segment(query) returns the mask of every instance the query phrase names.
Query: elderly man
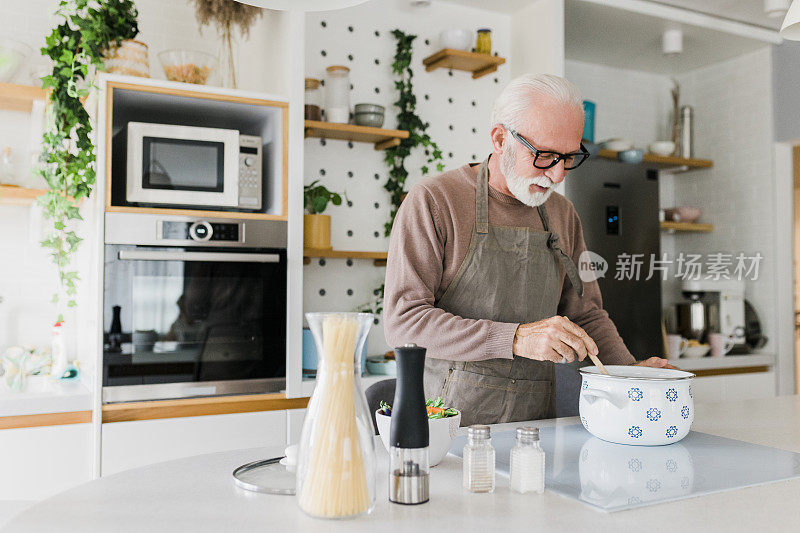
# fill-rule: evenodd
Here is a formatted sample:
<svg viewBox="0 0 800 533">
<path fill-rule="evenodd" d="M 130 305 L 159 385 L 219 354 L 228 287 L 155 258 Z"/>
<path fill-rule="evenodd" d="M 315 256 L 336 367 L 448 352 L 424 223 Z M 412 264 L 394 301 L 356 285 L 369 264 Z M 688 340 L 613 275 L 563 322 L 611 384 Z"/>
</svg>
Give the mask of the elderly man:
<svg viewBox="0 0 800 533">
<path fill-rule="evenodd" d="M 385 283 L 385 335 L 391 345 L 413 343 L 427 347 L 424 388 L 428 397 L 442 396 L 446 404 L 461 409 L 463 426 L 555 417 L 554 362 L 582 360 L 590 353 L 608 364 L 636 364 L 659 367 L 668 366 L 665 360 L 653 357 L 637 364 L 602 305 L 598 282 L 582 283 L 575 264 L 585 247 L 580 220 L 571 202 L 552 189 L 566 178 L 568 171 L 584 162 L 589 155 L 581 143 L 583 127 L 582 99 L 576 85 L 554 75 L 524 75 L 510 82 L 495 103 L 490 136 L 494 152 L 480 165 L 467 165 L 421 181 L 410 189 L 397 215 L 391 236 Z"/>
</svg>

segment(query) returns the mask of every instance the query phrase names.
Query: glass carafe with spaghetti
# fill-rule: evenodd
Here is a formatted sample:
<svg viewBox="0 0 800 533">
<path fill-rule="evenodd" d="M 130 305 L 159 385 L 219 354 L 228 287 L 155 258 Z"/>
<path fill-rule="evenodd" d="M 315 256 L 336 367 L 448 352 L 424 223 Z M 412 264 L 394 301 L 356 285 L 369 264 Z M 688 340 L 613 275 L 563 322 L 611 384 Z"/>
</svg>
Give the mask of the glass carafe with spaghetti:
<svg viewBox="0 0 800 533">
<path fill-rule="evenodd" d="M 375 464 L 374 431 L 360 380 L 361 372 L 360 356 L 374 317 L 368 313 L 306 313 L 307 320 L 314 337 L 318 356 L 316 387 L 310 399 L 299 446 L 297 471 L 297 497 L 299 506 L 307 515 L 323 518 L 345 518 L 357 516 L 372 511 L 375 499 Z"/>
</svg>

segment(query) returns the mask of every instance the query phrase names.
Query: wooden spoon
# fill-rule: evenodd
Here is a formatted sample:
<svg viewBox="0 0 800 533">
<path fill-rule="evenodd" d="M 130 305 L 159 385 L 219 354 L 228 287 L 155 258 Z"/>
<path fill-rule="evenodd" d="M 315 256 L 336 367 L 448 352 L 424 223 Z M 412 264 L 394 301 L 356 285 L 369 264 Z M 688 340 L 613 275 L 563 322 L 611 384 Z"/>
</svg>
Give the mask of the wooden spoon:
<svg viewBox="0 0 800 533">
<path fill-rule="evenodd" d="M 596 355 L 594 355 L 589 352 L 588 354 L 590 358 L 594 364 L 599 370 L 601 374 L 608 375 L 610 375 L 603 364 Z"/>
</svg>

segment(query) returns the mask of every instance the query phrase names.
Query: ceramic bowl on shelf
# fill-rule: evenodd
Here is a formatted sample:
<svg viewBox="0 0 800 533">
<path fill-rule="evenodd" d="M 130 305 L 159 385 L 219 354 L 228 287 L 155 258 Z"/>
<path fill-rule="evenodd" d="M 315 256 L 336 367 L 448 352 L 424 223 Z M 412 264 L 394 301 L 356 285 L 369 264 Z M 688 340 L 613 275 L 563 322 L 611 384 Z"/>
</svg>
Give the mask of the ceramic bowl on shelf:
<svg viewBox="0 0 800 533">
<path fill-rule="evenodd" d="M 469 49 L 473 39 L 473 32 L 466 29 L 451 29 L 440 32 L 439 37 L 439 41 L 442 48 L 461 50 L 467 50 Z"/>
<path fill-rule="evenodd" d="M 363 126 L 379 128 L 383 127 L 384 119 L 384 113 L 355 113 L 353 121 L 356 125 Z"/>
<path fill-rule="evenodd" d="M 688 434 L 694 417 L 694 407 L 691 389 L 692 373 L 672 369 L 617 365 L 605 366 L 610 375 L 602 375 L 595 366 L 581 368 L 582 380 L 579 403 L 579 410 L 582 424 L 593 435 L 603 440 L 620 444 L 637 445 L 663 445 L 678 442 Z"/>
<path fill-rule="evenodd" d="M 679 207 L 669 208 L 664 210 L 665 218 L 667 221 L 693 223 L 702 215 L 702 210 L 700 207 L 692 206 L 681 206 Z"/>
<path fill-rule="evenodd" d="M 203 52 L 190 50 L 177 49 L 159 52 L 158 56 L 168 80 L 180 82 L 204 85 L 216 68 L 217 64 L 217 58 L 210 54 Z"/>
<path fill-rule="evenodd" d="M 10 82 L 14 77 L 25 60 L 31 54 L 32 50 L 27 44 L 15 40 L 2 38 L 0 41 L 0 82 Z"/>
<path fill-rule="evenodd" d="M 672 141 L 657 141 L 649 145 L 648 149 L 652 153 L 663 156 L 668 156 L 672 155 L 675 149 L 675 143 Z"/>
<path fill-rule="evenodd" d="M 617 152 L 617 159 L 622 162 L 632 164 L 638 164 L 642 162 L 644 154 L 643 150 L 639 149 L 625 149 Z"/>
<path fill-rule="evenodd" d="M 395 359 L 389 359 L 382 355 L 377 356 L 370 356 L 366 358 L 366 370 L 371 375 L 377 375 L 396 376 L 397 372 Z"/>
<path fill-rule="evenodd" d="M 601 143 L 602 148 L 613 151 L 620 151 L 629 150 L 633 148 L 633 142 L 627 139 L 613 138 Z"/>
<path fill-rule="evenodd" d="M 436 419 L 428 419 L 429 431 L 429 461 L 431 467 L 438 465 L 444 458 L 450 449 L 457 430 L 459 429 L 461 418 L 461 413 L 454 416 Z M 391 421 L 391 417 L 383 414 L 378 410 L 375 414 L 376 421 L 381 440 L 386 448 L 387 452 L 390 450 L 389 439 Z"/>
</svg>

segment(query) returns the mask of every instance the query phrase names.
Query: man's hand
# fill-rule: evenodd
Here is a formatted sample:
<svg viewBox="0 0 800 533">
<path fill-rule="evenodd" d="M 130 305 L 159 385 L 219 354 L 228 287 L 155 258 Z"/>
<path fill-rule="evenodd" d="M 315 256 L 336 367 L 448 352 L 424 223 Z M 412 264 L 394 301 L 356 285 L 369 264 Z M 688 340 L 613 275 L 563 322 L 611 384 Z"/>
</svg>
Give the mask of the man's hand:
<svg viewBox="0 0 800 533">
<path fill-rule="evenodd" d="M 665 359 L 658 357 L 651 357 L 647 359 L 633 364 L 636 366 L 642 366 L 658 368 L 679 369 L 672 365 Z"/>
<path fill-rule="evenodd" d="M 576 357 L 581 362 L 588 354 L 597 355 L 598 349 L 595 343 L 583 329 L 563 316 L 555 316 L 544 320 L 519 325 L 515 334 L 513 342 L 513 353 L 518 356 L 524 357 L 534 360 L 560 362 L 564 359 L 568 362 L 574 361 Z"/>
</svg>

